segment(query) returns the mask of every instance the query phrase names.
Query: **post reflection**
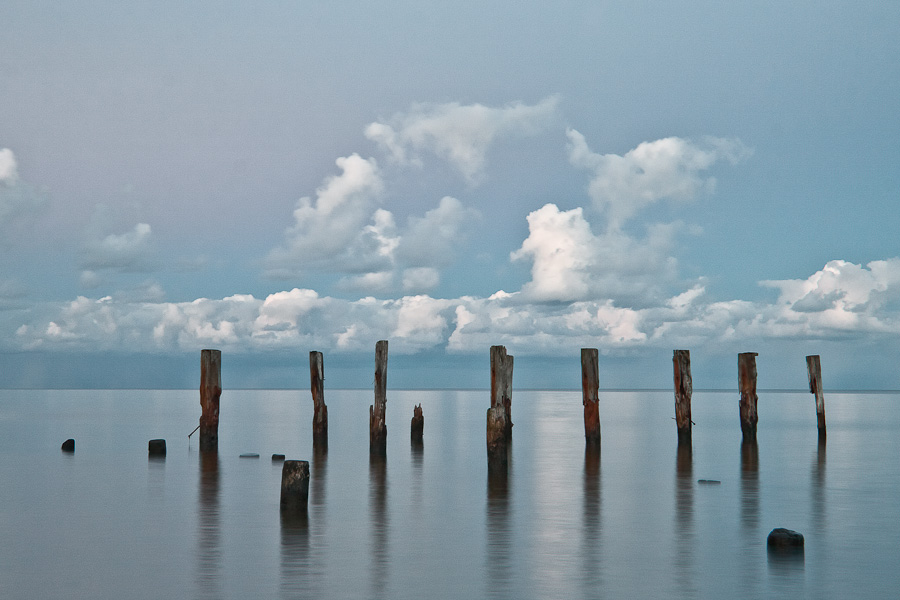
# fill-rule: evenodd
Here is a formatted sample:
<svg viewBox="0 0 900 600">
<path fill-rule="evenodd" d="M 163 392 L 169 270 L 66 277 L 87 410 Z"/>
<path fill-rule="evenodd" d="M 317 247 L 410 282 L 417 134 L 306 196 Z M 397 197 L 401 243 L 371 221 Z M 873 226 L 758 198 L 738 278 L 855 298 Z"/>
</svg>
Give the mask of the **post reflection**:
<svg viewBox="0 0 900 600">
<path fill-rule="evenodd" d="M 812 502 L 812 519 L 817 528 L 822 529 L 825 524 L 825 514 L 826 510 L 825 493 L 826 463 L 826 441 L 824 436 L 820 436 L 818 442 L 817 450 L 814 458 L 811 475 L 812 485 L 811 484 Z"/>
<path fill-rule="evenodd" d="M 488 472 L 486 513 L 487 529 L 486 570 L 486 585 L 488 597 L 507 597 L 512 583 L 512 516 L 510 512 L 510 490 L 512 471 L 512 462 L 508 459 L 505 465 L 492 465 L 489 461 Z"/>
<path fill-rule="evenodd" d="M 411 493 L 413 503 L 417 508 L 421 506 L 423 497 L 422 488 L 423 457 L 424 453 L 424 445 L 422 439 L 412 439 L 411 444 L 412 480 L 412 486 Z"/>
<path fill-rule="evenodd" d="M 694 597 L 697 592 L 696 582 L 692 570 L 694 559 L 693 555 L 694 543 L 694 489 L 692 444 L 689 440 L 678 443 L 676 454 L 675 509 L 674 519 L 675 545 L 673 554 L 676 588 L 680 597 Z"/>
<path fill-rule="evenodd" d="M 601 452 L 599 444 L 587 444 L 585 450 L 583 489 L 582 556 L 583 560 L 582 579 L 585 597 L 589 597 L 602 585 L 601 566 L 599 559 L 601 531 L 601 510 L 602 504 L 600 475 L 601 471 Z"/>
<path fill-rule="evenodd" d="M 311 598 L 319 596 L 320 592 L 313 584 L 310 545 L 309 518 L 307 510 L 281 510 L 280 518 L 281 534 L 281 576 L 280 581 L 283 598 Z"/>
<path fill-rule="evenodd" d="M 741 444 L 741 523 L 747 529 L 757 528 L 759 522 L 759 465 L 758 446 L 756 441 L 744 439 Z"/>
<path fill-rule="evenodd" d="M 198 521 L 199 526 L 197 555 L 196 596 L 202 598 L 220 598 L 221 594 L 218 586 L 221 561 L 220 518 L 220 478 L 218 454 L 214 452 L 200 452 L 200 472 L 198 496 Z"/>
<path fill-rule="evenodd" d="M 371 597 L 380 598 L 386 597 L 386 592 L 390 558 L 389 553 L 389 514 L 387 508 L 387 497 L 388 489 L 386 467 L 386 457 L 379 453 L 370 453 L 370 514 L 371 532 L 370 536 L 371 548 Z"/>
</svg>

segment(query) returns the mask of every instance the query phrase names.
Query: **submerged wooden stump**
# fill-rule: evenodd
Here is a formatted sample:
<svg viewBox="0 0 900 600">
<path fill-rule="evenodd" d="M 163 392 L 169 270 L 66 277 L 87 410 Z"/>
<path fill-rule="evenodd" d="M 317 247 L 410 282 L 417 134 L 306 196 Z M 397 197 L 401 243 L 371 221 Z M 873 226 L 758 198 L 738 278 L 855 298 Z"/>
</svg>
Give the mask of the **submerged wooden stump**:
<svg viewBox="0 0 900 600">
<path fill-rule="evenodd" d="M 504 346 L 492 346 L 490 350 L 491 372 L 491 406 L 487 412 L 487 450 L 490 465 L 499 466 L 506 466 L 508 458 L 508 447 L 512 437 L 511 404 L 511 397 L 514 356 L 508 355 Z"/>
<path fill-rule="evenodd" d="M 153 439 L 148 441 L 148 451 L 149 455 L 154 456 L 165 456 L 167 452 L 165 439 Z"/>
<path fill-rule="evenodd" d="M 309 359 L 310 361 L 310 382 L 312 398 L 314 403 L 314 413 L 312 426 L 313 432 L 313 441 L 316 446 L 320 445 L 327 446 L 328 434 L 327 407 L 324 400 L 324 375 L 323 356 L 321 352 L 311 350 Z"/>
<path fill-rule="evenodd" d="M 385 422 L 386 404 L 386 384 L 388 352 L 388 340 L 381 340 L 376 343 L 375 375 L 374 392 L 375 397 L 374 404 L 370 406 L 370 452 L 382 455 L 386 454 L 386 442 L 387 430 Z"/>
<path fill-rule="evenodd" d="M 411 442 L 415 444 L 421 444 L 423 439 L 424 422 L 424 418 L 421 404 L 414 407 L 414 413 L 411 422 Z"/>
<path fill-rule="evenodd" d="M 738 354 L 740 401 L 739 405 L 742 434 L 745 440 L 755 442 L 756 438 L 758 417 L 757 408 L 757 376 L 756 359 L 757 353 L 752 352 Z"/>
<path fill-rule="evenodd" d="M 673 360 L 675 406 L 675 416 L 678 434 L 678 444 L 690 444 L 692 439 L 691 401 L 692 395 L 692 382 L 689 350 L 674 350 Z"/>
<path fill-rule="evenodd" d="M 61 450 L 65 452 L 75 452 L 75 440 L 71 438 L 64 441 L 61 446 Z"/>
<path fill-rule="evenodd" d="M 201 353 L 201 367 L 200 400 L 202 411 L 199 428 L 200 451 L 217 451 L 218 443 L 219 402 L 222 390 L 221 385 L 221 351 L 212 349 L 203 349 Z"/>
<path fill-rule="evenodd" d="M 581 348 L 581 355 L 582 381 L 585 439 L 587 445 L 599 445 L 601 440 L 601 433 L 599 417 L 599 380 L 598 349 L 592 348 Z"/>
<path fill-rule="evenodd" d="M 308 503 L 310 472 L 308 461 L 296 460 L 287 460 L 283 463 L 280 502 L 281 510 L 306 510 Z"/>
<path fill-rule="evenodd" d="M 820 359 L 820 355 L 811 355 L 806 357 L 810 392 L 815 395 L 817 418 L 818 435 L 820 440 L 825 440 L 826 436 L 826 428 L 824 402 L 824 396 L 822 386 L 822 381 Z"/>
</svg>

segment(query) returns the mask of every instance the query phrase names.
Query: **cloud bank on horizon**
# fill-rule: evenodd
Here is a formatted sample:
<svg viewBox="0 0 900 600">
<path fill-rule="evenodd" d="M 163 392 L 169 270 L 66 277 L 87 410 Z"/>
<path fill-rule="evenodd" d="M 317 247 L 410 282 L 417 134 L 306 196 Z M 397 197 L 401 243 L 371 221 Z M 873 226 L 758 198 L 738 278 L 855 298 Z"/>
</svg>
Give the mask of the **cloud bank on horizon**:
<svg viewBox="0 0 900 600">
<path fill-rule="evenodd" d="M 859 264 L 833 258 L 815 272 L 792 279 L 759 281 L 759 286 L 778 292 L 773 301 L 723 300 L 706 278 L 683 276 L 675 251 L 683 239 L 703 233 L 695 224 L 665 217 L 702 198 L 715 200 L 717 178 L 726 178 L 754 154 L 738 139 L 707 136 L 696 140 L 673 137 L 645 141 L 621 154 L 596 152 L 579 130 L 565 126 L 559 98 L 552 96 L 532 105 L 521 102 L 492 107 L 479 104 L 420 104 L 363 128 L 363 136 L 376 147 L 375 157 L 358 151 L 335 159 L 338 172 L 325 175 L 315 193 L 300 198 L 265 254 L 257 258 L 261 276 L 276 281 L 299 281 L 313 273 L 336 275 L 333 291 L 295 286 L 258 298 L 240 291 L 225 298 L 170 302 L 152 274 L 163 267 L 154 259 L 154 224 L 141 221 L 117 231 L 96 227 L 86 235 L 78 262 L 82 287 L 91 290 L 117 273 L 146 273 L 150 277 L 138 289 L 92 298 L 84 295 L 65 301 L 11 302 L 24 294 L 14 280 L 0 280 L 0 300 L 5 300 L 1 348 L 6 352 L 132 350 L 147 352 L 190 351 L 210 346 L 236 353 L 301 348 L 341 352 L 369 351 L 376 339 L 391 339 L 392 351 L 408 354 L 435 350 L 457 353 L 481 352 L 490 345 L 505 344 L 513 354 L 548 354 L 590 345 L 612 353 L 703 345 L 724 347 L 754 340 L 843 340 L 900 335 L 900 257 Z M 586 179 L 582 198 L 556 198 L 522 215 L 528 235 L 508 251 L 509 263 L 526 267 L 531 273 L 521 288 L 484 295 L 433 296 L 448 269 L 458 264 L 457 247 L 472 225 L 484 220 L 484 206 L 469 205 L 463 194 L 435 193 L 430 205 L 422 201 L 419 213 L 400 220 L 383 202 L 399 182 L 416 176 L 433 161 L 447 165 L 470 190 L 490 180 L 492 151 L 497 144 L 553 133 L 568 161 L 572 176 Z M 41 208 L 44 197 L 21 180 L 13 148 L 0 148 L 0 229 Z"/>
</svg>

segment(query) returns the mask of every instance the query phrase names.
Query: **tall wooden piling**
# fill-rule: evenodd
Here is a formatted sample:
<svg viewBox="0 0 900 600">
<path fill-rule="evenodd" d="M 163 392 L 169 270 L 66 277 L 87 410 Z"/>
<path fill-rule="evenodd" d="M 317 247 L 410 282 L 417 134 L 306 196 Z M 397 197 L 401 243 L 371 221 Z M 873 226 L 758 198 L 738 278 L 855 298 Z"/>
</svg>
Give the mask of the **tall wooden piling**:
<svg viewBox="0 0 900 600">
<path fill-rule="evenodd" d="M 374 405 L 370 405 L 370 452 L 382 455 L 386 453 L 386 441 L 387 431 L 385 422 L 386 402 L 386 386 L 388 351 L 388 340 L 380 340 L 376 344 L 374 395 Z"/>
<path fill-rule="evenodd" d="M 757 378 L 756 357 L 759 353 L 747 352 L 738 355 L 740 401 L 739 405 L 740 411 L 741 427 L 744 440 L 755 444 L 758 418 L 757 407 Z"/>
<path fill-rule="evenodd" d="M 691 404 L 692 392 L 692 382 L 690 358 L 690 350 L 674 350 L 673 357 L 674 388 L 675 400 L 675 416 L 678 434 L 678 444 L 691 444 L 692 436 Z"/>
<path fill-rule="evenodd" d="M 815 395 L 817 418 L 818 435 L 820 440 L 826 439 L 826 428 L 824 402 L 824 395 L 822 387 L 822 381 L 820 359 L 819 355 L 806 356 L 810 393 Z"/>
<path fill-rule="evenodd" d="M 315 351 L 311 351 L 309 356 L 310 366 L 310 381 L 311 393 L 314 405 L 314 413 L 312 426 L 314 446 L 327 446 L 328 434 L 327 407 L 324 400 L 324 375 L 323 356 L 321 352 Z"/>
<path fill-rule="evenodd" d="M 505 466 L 507 462 L 508 443 L 511 439 L 511 432 L 513 424 L 511 420 L 511 398 L 513 367 L 514 360 L 512 355 L 507 355 L 505 346 L 492 346 L 490 350 L 491 376 L 491 406 L 487 412 L 487 446 L 489 463 L 498 466 Z"/>
<path fill-rule="evenodd" d="M 221 383 L 221 351 L 212 349 L 203 349 L 201 353 L 201 367 L 200 400 L 202 411 L 199 427 L 200 450 L 216 452 L 218 448 L 219 403 L 222 390 Z"/>
<path fill-rule="evenodd" d="M 581 348 L 582 387 L 583 395 L 585 438 L 587 445 L 599 445 L 601 440 L 601 433 L 599 417 L 599 382 L 598 349 L 594 348 Z"/>
</svg>

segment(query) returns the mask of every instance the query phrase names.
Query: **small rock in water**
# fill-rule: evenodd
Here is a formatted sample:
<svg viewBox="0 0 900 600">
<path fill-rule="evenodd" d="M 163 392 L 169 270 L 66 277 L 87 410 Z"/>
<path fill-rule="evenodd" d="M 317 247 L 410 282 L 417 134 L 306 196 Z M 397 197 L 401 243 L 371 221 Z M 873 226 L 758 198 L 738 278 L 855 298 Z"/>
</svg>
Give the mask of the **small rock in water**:
<svg viewBox="0 0 900 600">
<path fill-rule="evenodd" d="M 795 531 L 784 528 L 776 528 L 771 531 L 767 538 L 767 545 L 770 549 L 779 550 L 801 550 L 804 546 L 804 539 L 803 535 Z"/>
<path fill-rule="evenodd" d="M 718 480 L 700 479 L 698 481 L 699 484 L 712 485 L 721 484 L 721 481 Z"/>
<path fill-rule="evenodd" d="M 272 460 L 273 462 L 280 461 L 284 461 L 285 459 L 285 455 L 283 454 L 273 454 L 272 456 Z"/>
<path fill-rule="evenodd" d="M 68 439 L 62 443 L 61 450 L 67 452 L 74 452 L 75 448 L 75 439 Z"/>
<path fill-rule="evenodd" d="M 259 454 L 257 453 L 245 453 L 240 455 L 240 458 L 259 458 Z"/>
</svg>

